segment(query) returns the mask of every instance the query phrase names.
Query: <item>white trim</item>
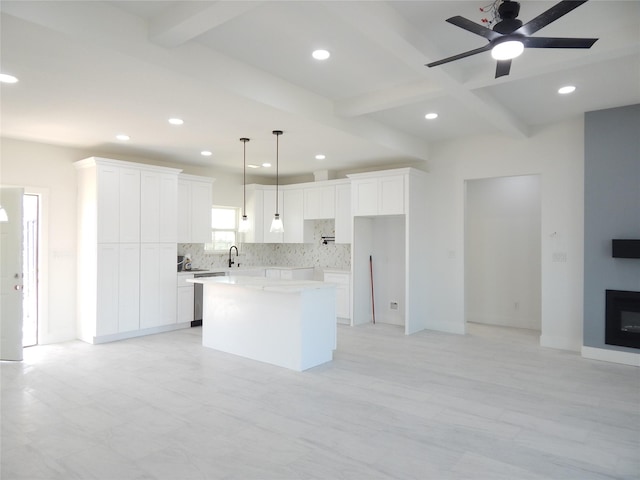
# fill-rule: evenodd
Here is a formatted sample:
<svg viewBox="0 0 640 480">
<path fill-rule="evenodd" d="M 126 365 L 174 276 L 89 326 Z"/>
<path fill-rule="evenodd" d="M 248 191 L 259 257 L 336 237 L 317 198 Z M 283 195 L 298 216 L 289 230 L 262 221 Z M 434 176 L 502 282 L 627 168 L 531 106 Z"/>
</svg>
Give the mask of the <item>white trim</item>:
<svg viewBox="0 0 640 480">
<path fill-rule="evenodd" d="M 640 354 L 630 352 L 582 346 L 581 353 L 582 357 L 590 359 L 603 361 L 639 367 L 640 367 Z"/>
<path fill-rule="evenodd" d="M 50 244 L 49 239 L 49 201 L 50 189 L 46 187 L 28 186 L 24 186 L 24 194 L 36 195 L 39 197 L 38 208 L 38 270 L 38 294 L 37 302 L 38 306 L 37 333 L 37 345 L 55 343 L 58 341 L 64 341 L 75 337 L 75 331 L 71 332 L 71 336 L 65 335 L 59 336 L 61 340 L 52 338 L 50 334 L 49 315 L 49 248 Z"/>
<path fill-rule="evenodd" d="M 182 322 L 184 323 L 179 323 L 143 329 L 109 335 L 97 336 L 99 337 L 93 336 L 88 343 L 95 344 L 99 344 L 122 340 L 171 331 L 182 329 L 190 328 L 191 326 L 190 322 Z"/>
</svg>

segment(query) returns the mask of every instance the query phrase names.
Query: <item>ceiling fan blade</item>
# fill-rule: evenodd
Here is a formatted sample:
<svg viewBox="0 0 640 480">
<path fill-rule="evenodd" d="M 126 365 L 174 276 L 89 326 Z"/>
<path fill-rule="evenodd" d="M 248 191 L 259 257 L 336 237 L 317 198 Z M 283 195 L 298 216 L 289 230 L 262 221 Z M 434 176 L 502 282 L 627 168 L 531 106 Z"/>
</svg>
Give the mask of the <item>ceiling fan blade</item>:
<svg viewBox="0 0 640 480">
<path fill-rule="evenodd" d="M 470 32 L 481 36 L 491 41 L 502 36 L 502 34 L 496 32 L 484 26 L 471 21 L 461 16 L 455 16 L 446 20 L 447 22 L 464 29 Z"/>
<path fill-rule="evenodd" d="M 521 40 L 525 47 L 530 48 L 571 48 L 586 49 L 591 47 L 598 39 L 590 38 L 562 38 L 540 37 L 526 37 Z"/>
<path fill-rule="evenodd" d="M 453 56 L 434 62 L 427 64 L 428 67 L 433 67 L 464 58 L 480 53 L 491 50 L 492 46 L 491 44 L 487 44 L 486 46 L 472 50 Z"/>
<path fill-rule="evenodd" d="M 517 29 L 514 33 L 529 36 L 551 23 L 578 7 L 589 0 L 580 0 L 576 1 L 572 0 L 563 0 L 557 4 Z"/>
<path fill-rule="evenodd" d="M 508 75 L 510 71 L 512 60 L 510 59 L 508 60 L 501 60 L 497 61 L 497 64 L 495 78 L 499 78 L 499 77 Z"/>
</svg>

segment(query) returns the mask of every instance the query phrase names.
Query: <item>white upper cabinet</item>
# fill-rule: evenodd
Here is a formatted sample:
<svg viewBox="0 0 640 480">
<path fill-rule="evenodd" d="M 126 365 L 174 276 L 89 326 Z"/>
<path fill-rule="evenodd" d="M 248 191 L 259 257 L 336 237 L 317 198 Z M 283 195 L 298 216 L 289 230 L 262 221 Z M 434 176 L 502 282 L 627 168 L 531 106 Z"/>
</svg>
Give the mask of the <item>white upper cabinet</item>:
<svg viewBox="0 0 640 480">
<path fill-rule="evenodd" d="M 120 243 L 134 243 L 140 241 L 140 217 L 141 213 L 140 204 L 141 200 L 140 179 L 140 171 L 134 168 L 121 167 L 119 174 L 119 223 L 120 227 L 119 240 Z"/>
<path fill-rule="evenodd" d="M 285 189 L 283 192 L 283 222 L 284 230 L 283 239 L 284 243 L 313 243 L 313 225 L 309 222 L 305 222 L 303 214 L 304 195 L 306 192 L 299 188 L 295 189 Z"/>
<path fill-rule="evenodd" d="M 211 242 L 211 209 L 213 202 L 213 178 L 181 174 L 178 180 L 178 223 L 177 239 L 178 243 L 206 243 Z"/>
<path fill-rule="evenodd" d="M 350 244 L 352 235 L 352 222 L 353 224 L 351 209 L 351 187 L 348 183 L 346 184 L 336 185 L 336 204 L 335 227 L 335 244 Z"/>
<path fill-rule="evenodd" d="M 398 174 L 398 170 L 390 170 L 394 173 L 377 172 L 362 174 L 356 174 L 348 175 L 351 180 L 353 216 L 396 215 L 405 213 L 405 174 Z"/>
<path fill-rule="evenodd" d="M 336 187 L 332 185 L 327 186 L 311 187 L 304 188 L 304 220 L 325 219 L 333 219 L 336 215 L 336 207 L 335 203 Z"/>
<path fill-rule="evenodd" d="M 150 171 L 141 171 L 141 216 L 140 220 L 141 236 L 141 243 L 153 243 L 157 242 L 166 243 L 177 242 L 177 230 L 177 176 L 173 174 L 167 174 Z"/>
<path fill-rule="evenodd" d="M 264 208 L 263 206 L 264 202 L 263 187 L 259 185 L 246 185 L 246 212 L 248 221 L 250 225 L 249 231 L 242 234 L 244 243 L 264 243 Z"/>
<path fill-rule="evenodd" d="M 140 238 L 140 171 L 135 169 L 106 164 L 82 170 L 80 174 L 86 177 L 89 188 L 95 185 L 95 189 L 91 192 L 84 190 L 88 194 L 95 199 L 95 203 L 89 201 L 88 206 L 96 206 L 97 240 L 101 243 L 138 242 Z"/>
</svg>

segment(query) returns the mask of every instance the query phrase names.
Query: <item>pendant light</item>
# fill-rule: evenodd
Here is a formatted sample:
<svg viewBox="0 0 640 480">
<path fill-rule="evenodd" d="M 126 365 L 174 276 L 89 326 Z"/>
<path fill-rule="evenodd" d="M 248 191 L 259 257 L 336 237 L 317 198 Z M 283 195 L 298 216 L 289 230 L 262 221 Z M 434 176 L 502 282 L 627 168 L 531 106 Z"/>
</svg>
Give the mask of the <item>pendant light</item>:
<svg viewBox="0 0 640 480">
<path fill-rule="evenodd" d="M 8 216 L 6 211 L 0 204 L 0 222 L 8 222 Z"/>
<path fill-rule="evenodd" d="M 248 138 L 240 138 L 240 141 L 243 142 L 243 208 L 242 217 L 239 226 L 238 231 L 242 233 L 248 232 L 250 228 L 250 224 L 247 217 L 246 212 L 246 143 L 251 140 Z"/>
<path fill-rule="evenodd" d="M 276 211 L 273 220 L 271 224 L 270 232 L 275 233 L 283 233 L 284 231 L 282 219 L 280 217 L 278 209 L 278 198 L 279 176 L 279 137 L 284 132 L 280 130 L 275 130 L 271 132 L 276 136 L 276 201 L 275 199 L 276 207 Z"/>
</svg>

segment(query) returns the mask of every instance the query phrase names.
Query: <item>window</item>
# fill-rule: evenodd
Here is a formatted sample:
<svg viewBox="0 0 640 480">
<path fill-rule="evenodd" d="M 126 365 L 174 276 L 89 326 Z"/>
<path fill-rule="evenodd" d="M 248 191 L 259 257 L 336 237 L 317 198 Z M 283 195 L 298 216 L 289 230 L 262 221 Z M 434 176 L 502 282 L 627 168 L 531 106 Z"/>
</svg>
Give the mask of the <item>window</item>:
<svg viewBox="0 0 640 480">
<path fill-rule="evenodd" d="M 226 252 L 236 243 L 236 239 L 238 216 L 238 209 L 235 207 L 213 206 L 211 212 L 212 242 L 205 244 L 205 252 L 212 253 Z"/>
</svg>

